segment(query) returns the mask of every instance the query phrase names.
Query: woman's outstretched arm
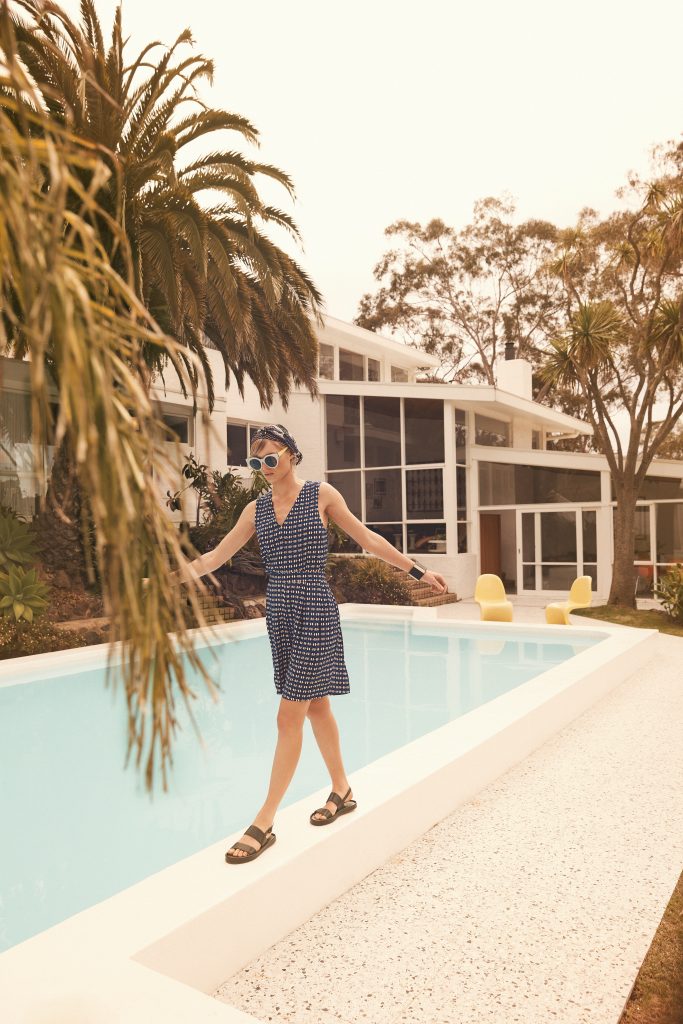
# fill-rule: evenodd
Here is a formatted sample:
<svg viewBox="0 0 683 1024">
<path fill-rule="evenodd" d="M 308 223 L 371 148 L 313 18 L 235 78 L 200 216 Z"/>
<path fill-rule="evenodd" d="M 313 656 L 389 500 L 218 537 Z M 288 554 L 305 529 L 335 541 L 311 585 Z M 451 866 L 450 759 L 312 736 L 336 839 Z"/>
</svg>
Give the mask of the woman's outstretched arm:
<svg viewBox="0 0 683 1024">
<path fill-rule="evenodd" d="M 185 569 L 191 577 L 198 578 L 208 573 L 212 573 L 232 557 L 236 552 L 242 548 L 253 535 L 255 531 L 255 510 L 256 500 L 246 505 L 235 525 L 213 549 L 185 564 Z M 181 579 L 182 574 L 178 569 L 169 573 L 170 579 L 175 582 Z"/>
<path fill-rule="evenodd" d="M 328 482 L 324 481 L 320 485 L 320 493 L 323 507 L 329 517 L 365 550 L 399 568 L 408 571 L 413 565 L 413 559 L 399 551 L 387 540 L 367 527 L 350 511 L 341 493 Z M 447 591 L 447 581 L 441 574 L 428 570 L 422 578 L 441 594 Z"/>
</svg>

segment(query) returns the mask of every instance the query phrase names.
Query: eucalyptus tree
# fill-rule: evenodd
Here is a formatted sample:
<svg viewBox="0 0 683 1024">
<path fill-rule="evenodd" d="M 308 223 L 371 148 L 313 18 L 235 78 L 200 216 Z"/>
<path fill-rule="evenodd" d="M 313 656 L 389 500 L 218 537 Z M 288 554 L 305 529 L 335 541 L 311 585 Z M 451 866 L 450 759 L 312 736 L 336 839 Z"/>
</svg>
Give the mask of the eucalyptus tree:
<svg viewBox="0 0 683 1024">
<path fill-rule="evenodd" d="M 510 198 L 486 198 L 476 202 L 472 222 L 459 230 L 436 218 L 424 224 L 398 220 L 384 231 L 395 243 L 373 270 L 379 286 L 376 291 L 363 296 L 355 323 L 372 330 L 387 329 L 409 344 L 440 356 L 442 363 L 438 373 L 440 379 L 462 382 L 470 379 L 495 385 L 494 361 L 504 354 L 506 343 L 513 343 L 517 354 L 537 364 L 547 338 L 557 330 L 562 297 L 561 289 L 545 268 L 556 241 L 557 229 L 548 222 L 537 220 L 514 223 L 515 206 Z"/>
<path fill-rule="evenodd" d="M 98 201 L 113 173 L 92 148 L 49 117 L 19 55 L 6 5 L 0 5 L 0 356 L 6 356 L 19 348 L 27 353 L 35 441 L 44 444 L 53 377 L 57 381 L 59 409 L 55 436 L 71 438 L 80 481 L 87 492 L 96 530 L 95 556 L 101 568 L 106 612 L 112 616 L 112 642 L 121 641 L 123 683 L 128 710 L 128 755 L 144 766 L 147 785 L 151 790 L 159 768 L 165 784 L 176 723 L 176 701 L 182 698 L 191 710 L 192 691 L 186 674 L 194 668 L 215 694 L 215 686 L 186 629 L 191 612 L 169 580 L 169 567 L 182 574 L 194 614 L 204 623 L 197 595 L 207 588 L 187 573 L 186 561 L 175 526 L 170 521 L 147 467 L 165 464 L 163 430 L 141 377 L 142 346 L 168 360 L 191 390 L 193 380 L 185 367 L 198 368 L 197 357 L 160 329 L 134 291 L 132 263 L 126 258 L 125 236 Z M 126 275 L 117 274 L 94 226 L 106 220 Z M 142 577 L 149 576 L 148 592 L 143 596 Z"/>
<path fill-rule="evenodd" d="M 592 211 L 585 211 L 576 229 L 562 233 L 553 269 L 564 287 L 566 328 L 553 345 L 542 374 L 547 382 L 570 389 L 583 398 L 586 413 L 610 469 L 616 504 L 614 515 L 614 563 L 609 602 L 633 607 L 635 603 L 634 575 L 635 507 L 645 477 L 657 455 L 663 454 L 683 414 L 683 289 L 681 285 L 681 263 L 683 256 L 683 177 L 672 155 L 667 171 L 647 184 L 633 179 L 625 193 L 630 206 L 601 221 Z"/>
</svg>

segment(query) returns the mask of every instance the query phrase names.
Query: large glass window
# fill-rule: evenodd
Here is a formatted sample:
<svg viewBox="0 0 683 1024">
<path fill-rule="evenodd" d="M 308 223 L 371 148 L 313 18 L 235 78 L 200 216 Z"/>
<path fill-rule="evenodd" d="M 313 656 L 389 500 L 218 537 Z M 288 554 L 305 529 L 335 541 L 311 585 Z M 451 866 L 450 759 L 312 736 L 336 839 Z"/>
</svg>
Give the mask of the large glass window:
<svg viewBox="0 0 683 1024">
<path fill-rule="evenodd" d="M 407 542 L 415 554 L 421 551 L 446 551 L 445 523 L 433 522 L 444 517 L 443 471 L 444 453 L 443 422 L 443 402 L 439 400 L 405 400 L 380 396 L 330 396 L 326 397 L 327 427 L 327 478 L 343 495 L 351 511 L 369 527 L 383 536 L 401 551 Z M 401 427 L 402 418 L 410 432 L 414 462 L 407 465 L 401 461 L 402 450 Z M 458 550 L 467 551 L 466 503 L 458 507 L 464 519 L 457 523 Z M 465 483 L 461 480 L 458 486 L 464 502 Z M 363 423 L 363 438 L 361 443 L 360 428 L 361 419 Z M 406 522 L 410 534 L 405 542 Z"/>
<path fill-rule="evenodd" d="M 468 549 L 467 493 L 467 419 L 464 410 L 455 409 L 456 483 L 457 525 L 458 553 L 466 553 Z"/>
<path fill-rule="evenodd" d="M 398 550 L 403 552 L 403 528 L 401 523 L 397 523 L 376 525 L 370 522 L 367 524 L 369 529 L 383 537 Z"/>
<path fill-rule="evenodd" d="M 406 470 L 406 519 L 440 519 L 444 517 L 443 504 L 443 473 L 441 468 Z"/>
<path fill-rule="evenodd" d="M 583 574 L 591 576 L 593 590 L 597 589 L 597 513 L 593 510 L 582 510 L 582 517 L 583 566 Z"/>
<path fill-rule="evenodd" d="M 652 558 L 651 545 L 650 516 L 650 510 L 649 506 L 637 506 L 635 512 L 635 528 L 634 561 L 641 561 L 650 562 Z"/>
<path fill-rule="evenodd" d="M 543 562 L 577 563 L 576 512 L 544 512 L 540 514 L 542 559 Z"/>
<path fill-rule="evenodd" d="M 227 465 L 232 466 L 244 466 L 247 458 L 247 434 L 246 425 L 227 422 Z"/>
<path fill-rule="evenodd" d="M 456 463 L 465 465 L 467 461 L 467 425 L 466 414 L 464 410 L 455 409 L 455 426 L 456 458 Z"/>
<path fill-rule="evenodd" d="M 368 356 L 368 381 L 380 381 L 380 361 L 372 358 Z"/>
<path fill-rule="evenodd" d="M 678 477 L 674 478 L 647 476 L 643 482 L 638 498 L 642 500 L 654 500 L 683 499 L 683 477 Z M 616 500 L 616 492 L 612 481 L 612 501 Z"/>
<path fill-rule="evenodd" d="M 435 523 L 431 524 L 425 523 L 415 524 L 409 523 L 407 527 L 407 554 L 431 554 L 446 553 L 446 527 L 444 523 Z"/>
<path fill-rule="evenodd" d="M 344 498 L 349 509 L 357 518 L 362 519 L 361 492 L 361 475 L 360 471 L 350 471 L 348 472 L 335 472 L 327 473 L 327 479 L 330 484 L 337 488 Z"/>
<path fill-rule="evenodd" d="M 467 498 L 466 491 L 467 483 L 466 466 L 456 466 L 456 487 L 457 509 L 457 521 L 467 521 Z"/>
<path fill-rule="evenodd" d="M 323 379 L 334 379 L 334 346 L 323 343 L 319 343 L 319 365 L 318 376 Z"/>
<path fill-rule="evenodd" d="M 4 391 L 0 394 L 0 503 L 9 506 L 21 515 L 31 518 L 38 509 L 39 497 L 38 478 L 35 466 L 31 409 L 31 397 L 28 393 Z"/>
<path fill-rule="evenodd" d="M 595 510 L 525 512 L 521 513 L 522 579 L 523 590 L 568 591 L 578 575 L 590 575 L 594 589 L 597 583 L 597 515 Z"/>
<path fill-rule="evenodd" d="M 475 443 L 479 445 L 505 447 L 509 447 L 511 443 L 511 427 L 509 422 L 500 420 L 477 413 L 475 416 Z"/>
<path fill-rule="evenodd" d="M 444 404 L 442 400 L 406 398 L 404 404 L 405 426 L 405 444 L 406 464 L 438 463 L 444 461 Z"/>
<path fill-rule="evenodd" d="M 672 503 L 670 504 L 657 504 L 656 512 L 657 563 L 683 563 L 683 503 Z"/>
<path fill-rule="evenodd" d="M 403 519 L 401 493 L 401 469 L 390 469 L 388 470 L 366 470 L 365 475 L 366 516 L 366 522 L 390 522 Z"/>
<path fill-rule="evenodd" d="M 326 400 L 327 440 L 327 461 L 328 469 L 354 469 L 360 467 L 360 399 L 356 396 L 337 396 L 327 395 Z"/>
<path fill-rule="evenodd" d="M 653 596 L 654 576 L 650 506 L 637 506 L 635 510 L 634 562 L 639 564 L 634 564 L 634 588 L 636 597 Z"/>
<path fill-rule="evenodd" d="M 192 433 L 192 421 L 191 414 L 174 413 L 170 412 L 166 413 L 162 413 L 162 419 L 167 428 L 171 431 L 175 440 L 182 444 L 193 444 Z"/>
<path fill-rule="evenodd" d="M 480 502 L 482 506 L 541 504 L 550 503 L 596 502 L 600 500 L 600 474 L 596 472 L 561 468 L 513 465 L 479 462 Z"/>
<path fill-rule="evenodd" d="M 499 463 L 479 462 L 479 501 L 481 506 L 508 505 L 516 505 L 515 465 Z"/>
<path fill-rule="evenodd" d="M 341 380 L 345 380 L 360 381 L 364 379 L 363 355 L 355 352 L 339 348 L 339 374 Z"/>
<path fill-rule="evenodd" d="M 577 554 L 576 512 L 559 512 L 522 513 L 523 576 L 525 589 L 555 590 L 568 589 L 577 575 Z"/>
<path fill-rule="evenodd" d="M 400 398 L 369 397 L 364 397 L 364 410 L 365 462 L 366 466 L 397 466 L 401 464 L 400 420 Z"/>
<path fill-rule="evenodd" d="M 391 365 L 391 382 L 408 382 L 409 378 L 407 370 L 401 367 Z"/>
</svg>

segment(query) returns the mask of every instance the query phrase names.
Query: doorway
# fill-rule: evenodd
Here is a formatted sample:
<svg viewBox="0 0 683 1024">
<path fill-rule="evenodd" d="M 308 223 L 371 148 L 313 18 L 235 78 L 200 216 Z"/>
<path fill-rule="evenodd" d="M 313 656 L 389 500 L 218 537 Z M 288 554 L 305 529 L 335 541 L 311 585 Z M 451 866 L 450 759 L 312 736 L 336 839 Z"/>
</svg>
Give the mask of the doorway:
<svg viewBox="0 0 683 1024">
<path fill-rule="evenodd" d="M 592 577 L 594 591 L 597 585 L 597 514 L 595 509 L 571 509 L 558 510 L 517 510 L 517 572 L 520 583 L 519 593 L 535 593 L 539 592 L 562 593 L 567 592 L 578 575 L 588 575 Z"/>
<path fill-rule="evenodd" d="M 517 590 L 517 551 L 515 510 L 506 510 L 494 513 L 480 513 L 480 545 L 481 573 L 491 573 L 500 577 L 507 593 L 514 594 Z"/>
</svg>

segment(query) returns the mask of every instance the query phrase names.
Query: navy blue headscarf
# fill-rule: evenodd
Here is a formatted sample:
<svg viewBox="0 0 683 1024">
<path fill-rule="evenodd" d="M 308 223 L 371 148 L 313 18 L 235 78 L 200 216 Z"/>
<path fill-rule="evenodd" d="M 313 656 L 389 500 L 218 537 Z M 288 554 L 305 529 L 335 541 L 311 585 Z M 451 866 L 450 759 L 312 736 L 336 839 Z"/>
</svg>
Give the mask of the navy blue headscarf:
<svg viewBox="0 0 683 1024">
<path fill-rule="evenodd" d="M 302 461 L 303 455 L 299 449 L 295 440 L 292 436 L 282 424 L 269 424 L 264 427 L 260 428 L 253 433 L 251 444 L 258 440 L 270 439 L 288 447 L 294 453 L 295 457 L 294 461 L 297 465 Z"/>
</svg>

